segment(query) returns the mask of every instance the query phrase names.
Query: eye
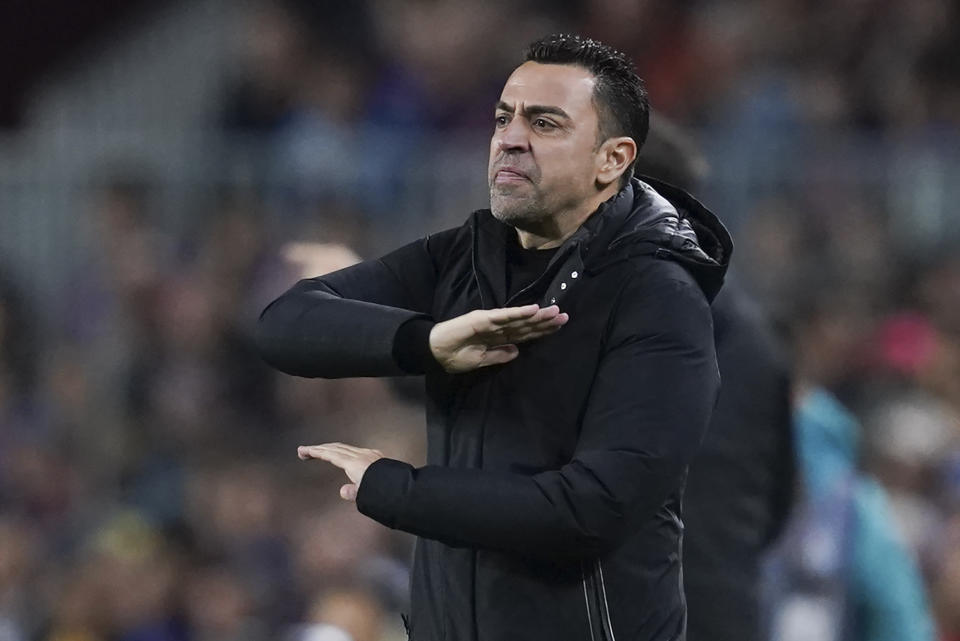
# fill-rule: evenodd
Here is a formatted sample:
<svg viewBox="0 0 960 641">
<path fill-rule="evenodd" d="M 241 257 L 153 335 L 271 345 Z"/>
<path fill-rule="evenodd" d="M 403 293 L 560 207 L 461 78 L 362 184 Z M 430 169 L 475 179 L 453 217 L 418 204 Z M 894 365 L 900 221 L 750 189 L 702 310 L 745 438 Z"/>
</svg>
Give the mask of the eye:
<svg viewBox="0 0 960 641">
<path fill-rule="evenodd" d="M 555 128 L 557 126 L 549 120 L 542 118 L 537 118 L 532 122 L 534 128 L 547 130 Z"/>
<path fill-rule="evenodd" d="M 508 116 L 501 114 L 495 117 L 495 126 L 499 128 L 508 125 Z"/>
</svg>

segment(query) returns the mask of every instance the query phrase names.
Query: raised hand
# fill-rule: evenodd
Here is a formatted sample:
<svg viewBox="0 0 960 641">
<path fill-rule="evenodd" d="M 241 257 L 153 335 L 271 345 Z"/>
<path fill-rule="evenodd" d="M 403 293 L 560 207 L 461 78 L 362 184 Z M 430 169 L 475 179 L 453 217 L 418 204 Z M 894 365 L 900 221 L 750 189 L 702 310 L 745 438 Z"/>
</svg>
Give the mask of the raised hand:
<svg viewBox="0 0 960 641">
<path fill-rule="evenodd" d="M 375 461 L 384 457 L 381 451 L 373 449 L 361 448 L 337 442 L 318 445 L 298 447 L 298 456 L 301 460 L 318 459 L 326 461 L 344 470 L 344 471 L 351 482 L 340 487 L 340 496 L 346 500 L 355 501 L 364 474 L 369 466 Z"/>
<path fill-rule="evenodd" d="M 501 308 L 489 310 L 477 310 L 437 324 L 433 327 L 429 338 L 431 351 L 436 359 L 448 373 L 463 373 L 482 367 L 507 363 L 518 356 L 517 344 L 545 336 L 558 330 L 570 319 L 566 313 L 561 313 L 556 305 L 542 308 L 535 304 L 521 307 Z"/>
</svg>

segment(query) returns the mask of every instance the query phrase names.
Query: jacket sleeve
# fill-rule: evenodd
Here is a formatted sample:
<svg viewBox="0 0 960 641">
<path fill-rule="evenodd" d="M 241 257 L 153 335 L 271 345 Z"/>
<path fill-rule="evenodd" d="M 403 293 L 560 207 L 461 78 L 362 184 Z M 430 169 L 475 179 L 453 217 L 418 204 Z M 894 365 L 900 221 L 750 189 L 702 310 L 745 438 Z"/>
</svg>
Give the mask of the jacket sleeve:
<svg viewBox="0 0 960 641">
<path fill-rule="evenodd" d="M 454 232 L 448 231 L 406 245 L 378 259 L 368 261 L 322 276 L 301 281 L 266 307 L 260 316 L 257 329 L 257 345 L 263 359 L 279 370 L 296 376 L 333 378 L 360 376 L 387 376 L 422 373 L 428 366 L 429 350 L 425 336 L 432 325 L 430 315 L 436 282 L 437 260 Z M 412 349 L 406 345 L 397 345 L 398 331 L 402 337 L 423 342 Z M 397 358 L 398 347 L 406 348 L 406 358 Z"/>
<path fill-rule="evenodd" d="M 380 459 L 368 468 L 359 488 L 358 510 L 386 525 L 452 545 L 494 549 L 538 557 L 593 557 L 615 548 L 655 513 L 681 484 L 689 462 L 698 447 L 716 401 L 719 384 L 709 305 L 700 290 L 690 279 L 661 279 L 655 287 L 627 287 L 615 314 L 607 350 L 597 370 L 573 460 L 559 469 L 531 475 L 431 466 L 418 468 L 390 459 Z"/>
</svg>

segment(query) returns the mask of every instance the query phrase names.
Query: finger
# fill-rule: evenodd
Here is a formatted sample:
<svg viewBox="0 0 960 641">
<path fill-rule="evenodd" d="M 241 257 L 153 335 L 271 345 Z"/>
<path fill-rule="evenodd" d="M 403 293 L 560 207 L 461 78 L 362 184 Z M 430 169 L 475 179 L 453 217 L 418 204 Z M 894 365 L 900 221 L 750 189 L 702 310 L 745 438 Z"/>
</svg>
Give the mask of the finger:
<svg viewBox="0 0 960 641">
<path fill-rule="evenodd" d="M 560 309 L 558 305 L 550 305 L 550 306 L 542 308 L 539 311 L 535 316 L 534 319 L 537 322 L 551 318 L 555 317 L 560 314 Z"/>
<path fill-rule="evenodd" d="M 298 446 L 297 451 L 298 456 L 301 460 L 305 460 L 313 458 L 318 458 L 322 450 L 320 445 L 314 445 L 312 446 Z"/>
<path fill-rule="evenodd" d="M 313 454 L 324 451 L 329 452 L 335 452 L 347 456 L 355 456 L 365 451 L 365 449 L 337 442 L 332 443 L 327 443 L 311 446 L 304 446 L 309 454 Z"/>
<path fill-rule="evenodd" d="M 540 310 L 539 306 L 535 304 L 525 306 L 495 309 L 486 311 L 486 317 L 489 322 L 497 326 L 516 321 L 521 321 L 536 316 Z"/>
<path fill-rule="evenodd" d="M 521 326 L 538 323 L 557 316 L 560 312 L 558 306 L 554 305 L 546 308 L 540 308 L 533 314 L 498 323 L 497 326 L 503 328 Z"/>
<path fill-rule="evenodd" d="M 504 342 L 515 342 L 529 338 L 533 334 L 542 335 L 556 331 L 566 324 L 569 320 L 568 314 L 560 314 L 556 316 L 535 324 L 516 328 L 512 328 L 502 333 L 499 337 Z M 491 340 L 492 345 L 497 343 Z"/>
<path fill-rule="evenodd" d="M 558 306 L 551 306 L 547 308 L 540 309 L 533 315 L 502 322 L 495 322 L 491 320 L 487 327 L 478 330 L 479 333 L 487 335 L 498 335 L 508 331 L 530 327 L 554 319 L 560 315 Z"/>
<path fill-rule="evenodd" d="M 304 460 L 311 458 L 319 458 L 321 453 L 327 451 L 327 447 L 323 445 L 314 445 L 310 446 L 298 446 L 298 457 Z"/>
<path fill-rule="evenodd" d="M 555 333 L 561 329 L 566 323 L 564 322 L 550 326 L 546 326 L 522 333 L 523 334 L 511 338 L 513 343 L 522 343 L 537 339 Z"/>
<path fill-rule="evenodd" d="M 355 501 L 357 497 L 358 491 L 358 486 L 355 484 L 344 484 L 340 489 L 340 496 L 345 500 L 351 501 Z"/>
<path fill-rule="evenodd" d="M 569 317 L 559 315 L 540 321 L 529 320 L 519 321 L 490 330 L 476 333 L 476 339 L 489 346 L 495 346 L 512 342 L 514 338 L 522 336 L 532 331 L 537 331 L 560 327 L 567 321 Z"/>
<path fill-rule="evenodd" d="M 313 459 L 318 459 L 326 461 L 338 467 L 343 468 L 352 459 L 356 457 L 351 454 L 337 449 L 320 446 L 303 446 L 298 449 L 298 455 L 302 460 Z"/>
<path fill-rule="evenodd" d="M 370 451 L 369 449 L 339 442 L 331 442 L 329 443 L 325 443 L 316 447 L 319 447 L 342 452 L 358 454 Z"/>
<path fill-rule="evenodd" d="M 517 346 L 512 344 L 506 344 L 488 348 L 485 353 L 479 367 L 484 367 L 503 364 L 509 362 L 517 357 L 519 353 Z"/>
<path fill-rule="evenodd" d="M 534 323 L 529 323 L 515 328 L 511 328 L 504 332 L 507 335 L 517 333 L 521 334 L 536 331 L 547 330 L 560 327 L 567 323 L 569 319 L 569 315 L 565 313 L 561 313 Z"/>
</svg>

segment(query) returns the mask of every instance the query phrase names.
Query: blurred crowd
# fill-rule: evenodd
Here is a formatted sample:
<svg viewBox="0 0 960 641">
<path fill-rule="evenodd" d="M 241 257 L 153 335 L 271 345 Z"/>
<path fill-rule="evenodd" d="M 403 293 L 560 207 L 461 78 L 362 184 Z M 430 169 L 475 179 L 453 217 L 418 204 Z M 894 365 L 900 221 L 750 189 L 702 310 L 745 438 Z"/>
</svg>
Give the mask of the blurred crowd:
<svg viewBox="0 0 960 641">
<path fill-rule="evenodd" d="M 647 81 L 655 109 L 684 127 L 763 136 L 785 154 L 798 126 L 910 139 L 960 134 L 960 9 L 946 0 L 741 1 L 731 2 L 370 0 L 363 2 L 290 2 L 257 4 L 214 125 L 237 139 L 267 140 L 270 153 L 257 160 L 262 182 L 205 195 L 186 228 L 173 229 L 156 214 L 156 180 L 127 166 L 96 171 L 79 212 L 88 256 L 59 292 L 26 291 L 13 264 L 0 266 L 0 641 L 375 641 L 401 638 L 411 538 L 376 525 L 339 499 L 340 470 L 296 460 L 296 444 L 342 440 L 417 464 L 425 458 L 417 380 L 303 380 L 277 375 L 259 361 L 250 337 L 259 310 L 298 278 L 338 268 L 400 241 L 393 230 L 421 214 L 398 207 L 411 166 L 442 174 L 444 155 L 459 152 L 436 144 L 438 132 L 448 141 L 489 132 L 494 100 L 526 41 L 562 28 L 595 37 L 630 53 Z M 888 494 L 892 523 L 919 568 L 942 641 L 960 640 L 960 255 L 947 243 L 915 251 L 897 233 L 889 203 L 865 184 L 832 179 L 821 170 L 814 183 L 795 178 L 778 189 L 745 195 L 749 211 L 717 213 L 737 217 L 735 270 L 791 346 L 799 390 L 826 389 L 849 421 L 859 471 L 876 479 Z M 719 166 L 725 158 L 707 155 L 703 165 Z M 466 218 L 467 203 L 451 217 Z"/>
</svg>

